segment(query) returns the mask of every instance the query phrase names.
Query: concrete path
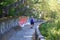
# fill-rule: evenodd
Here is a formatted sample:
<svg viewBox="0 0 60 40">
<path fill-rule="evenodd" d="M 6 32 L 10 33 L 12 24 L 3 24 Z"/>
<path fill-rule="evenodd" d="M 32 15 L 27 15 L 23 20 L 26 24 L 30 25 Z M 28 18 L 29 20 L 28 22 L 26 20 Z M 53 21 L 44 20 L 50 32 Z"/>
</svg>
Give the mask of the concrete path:
<svg viewBox="0 0 60 40">
<path fill-rule="evenodd" d="M 32 29 L 28 26 L 30 25 L 26 25 L 23 29 L 19 31 L 10 38 L 9 40 L 32 40 L 33 35 L 34 33 L 34 29 Z"/>
<path fill-rule="evenodd" d="M 32 38 L 35 32 L 35 28 L 37 28 L 38 27 L 40 23 L 35 23 L 33 27 L 34 28 L 30 28 L 31 25 L 25 25 L 20 31 L 20 29 L 16 31 L 17 30 L 11 29 L 14 30 L 9 33 L 7 33 L 3 38 L 2 36 L 2 40 L 32 40 Z"/>
</svg>

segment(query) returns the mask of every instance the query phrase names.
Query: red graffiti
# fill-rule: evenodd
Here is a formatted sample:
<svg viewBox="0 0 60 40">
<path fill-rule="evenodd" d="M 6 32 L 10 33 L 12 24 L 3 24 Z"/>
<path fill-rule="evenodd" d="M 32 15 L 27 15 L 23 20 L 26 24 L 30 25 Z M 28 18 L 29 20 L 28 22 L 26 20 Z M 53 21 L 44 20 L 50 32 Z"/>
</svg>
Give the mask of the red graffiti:
<svg viewBox="0 0 60 40">
<path fill-rule="evenodd" d="M 22 25 L 27 22 L 27 17 L 20 17 L 19 24 L 20 25 Z"/>
</svg>

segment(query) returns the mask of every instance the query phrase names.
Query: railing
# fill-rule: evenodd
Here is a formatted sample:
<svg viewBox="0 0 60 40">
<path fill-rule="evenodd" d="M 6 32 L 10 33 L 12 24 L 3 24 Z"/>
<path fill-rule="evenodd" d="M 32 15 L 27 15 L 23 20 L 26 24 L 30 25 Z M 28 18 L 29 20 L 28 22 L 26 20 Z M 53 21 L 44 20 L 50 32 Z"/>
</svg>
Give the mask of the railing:
<svg viewBox="0 0 60 40">
<path fill-rule="evenodd" d="M 45 40 L 45 39 L 44 35 L 43 37 L 39 30 L 39 25 L 41 25 L 41 24 L 47 22 L 45 21 L 43 22 L 42 20 L 38 22 L 42 22 L 42 23 L 38 25 L 36 29 L 35 27 L 35 40 Z"/>
<path fill-rule="evenodd" d="M 42 35 L 38 29 L 35 29 L 35 40 L 45 40 L 44 36 L 42 36 Z"/>
</svg>

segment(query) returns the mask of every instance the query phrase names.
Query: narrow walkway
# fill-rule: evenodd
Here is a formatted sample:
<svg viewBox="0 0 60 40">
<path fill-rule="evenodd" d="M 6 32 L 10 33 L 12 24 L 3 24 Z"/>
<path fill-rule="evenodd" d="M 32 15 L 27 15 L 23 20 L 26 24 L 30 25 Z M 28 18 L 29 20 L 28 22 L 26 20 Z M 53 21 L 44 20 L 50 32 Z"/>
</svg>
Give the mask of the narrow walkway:
<svg viewBox="0 0 60 40">
<path fill-rule="evenodd" d="M 32 29 L 28 26 L 30 25 L 26 25 L 23 29 L 19 31 L 10 38 L 9 40 L 32 40 L 32 36 L 34 33 L 34 29 Z"/>
<path fill-rule="evenodd" d="M 38 25 L 39 27 L 39 23 L 35 23 L 33 29 L 30 28 L 30 25 L 26 25 L 20 30 L 21 29 L 17 30 L 17 32 L 14 31 L 16 30 L 12 31 L 13 35 L 11 33 L 7 34 L 7 37 L 6 35 L 1 39 L 4 40 L 32 40 L 33 34 L 35 33 L 35 29 Z M 10 36 L 10 37 L 8 36 L 9 34 Z M 12 35 L 10 35 L 10 34 L 11 34 Z M 8 37 L 9 37 L 9 38 L 8 39 Z"/>
</svg>

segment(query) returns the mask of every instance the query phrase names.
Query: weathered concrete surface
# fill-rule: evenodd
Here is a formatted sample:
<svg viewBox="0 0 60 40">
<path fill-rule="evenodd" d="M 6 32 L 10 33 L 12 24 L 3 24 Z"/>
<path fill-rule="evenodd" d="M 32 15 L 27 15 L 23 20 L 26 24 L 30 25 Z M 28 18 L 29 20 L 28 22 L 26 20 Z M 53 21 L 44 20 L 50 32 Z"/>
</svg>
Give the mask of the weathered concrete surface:
<svg viewBox="0 0 60 40">
<path fill-rule="evenodd" d="M 15 34 L 17 35 L 13 35 L 9 40 L 32 40 L 33 35 L 32 37 L 33 33 L 34 35 L 34 29 L 29 28 L 29 26 L 25 26 L 28 28 L 25 28 L 20 31 Z"/>
<path fill-rule="evenodd" d="M 17 18 L 9 18 L 11 19 L 7 18 L 3 19 L 5 18 L 1 19 L 0 20 L 0 34 L 3 34 L 8 31 L 13 27 L 19 26 L 18 25 L 19 19 Z"/>
<path fill-rule="evenodd" d="M 31 25 L 25 25 L 21 30 L 19 29 L 11 29 L 11 31 L 4 35 L 1 40 L 32 40 L 33 35 L 35 32 L 35 28 L 37 27 L 38 23 L 35 23 L 35 24 L 31 30 L 30 26 L 31 28 Z"/>
<path fill-rule="evenodd" d="M 13 29 L 8 33 L 3 36 L 2 39 L 3 40 L 32 40 L 33 35 L 35 31 L 34 27 L 32 30 L 30 27 L 30 25 L 26 25 L 25 27 L 20 30 L 20 29 L 15 30 Z"/>
<path fill-rule="evenodd" d="M 37 27 L 39 26 L 41 22 L 36 22 L 33 27 L 33 29 L 30 28 L 31 25 L 25 25 L 20 31 L 20 28 L 15 29 L 17 28 L 12 29 L 8 32 L 2 36 L 0 40 L 32 40 L 33 35 L 35 32 L 35 28 L 39 28 Z"/>
</svg>

